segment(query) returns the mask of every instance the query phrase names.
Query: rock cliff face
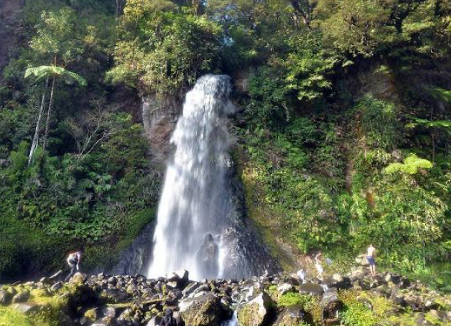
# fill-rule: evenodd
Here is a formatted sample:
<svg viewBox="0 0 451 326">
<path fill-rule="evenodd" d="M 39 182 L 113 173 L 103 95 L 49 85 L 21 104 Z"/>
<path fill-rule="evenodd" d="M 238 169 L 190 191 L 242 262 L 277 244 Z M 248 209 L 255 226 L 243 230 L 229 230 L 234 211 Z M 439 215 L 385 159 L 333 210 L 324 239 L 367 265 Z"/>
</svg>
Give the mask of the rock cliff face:
<svg viewBox="0 0 451 326">
<path fill-rule="evenodd" d="M 119 261 L 108 273 L 113 274 L 127 274 L 132 275 L 141 273 L 142 274 L 146 273 L 147 264 L 149 260 L 151 253 L 152 246 L 151 245 L 156 221 L 152 221 L 154 222 L 149 223 L 142 232 L 135 240 L 131 245 L 120 254 Z"/>
<path fill-rule="evenodd" d="M 13 32 L 13 29 L 18 27 L 17 19 L 23 5 L 24 0 L 2 0 L 0 3 L 0 67 L 0 76 L 3 71 L 4 66 L 8 63 L 11 53 L 13 52 L 14 46 L 17 41 L 17 35 Z"/>
<path fill-rule="evenodd" d="M 178 116 L 181 110 L 181 101 L 174 97 L 159 98 L 156 94 L 153 94 L 142 97 L 141 112 L 142 110 L 142 120 L 146 136 L 149 141 L 150 150 L 150 154 L 153 161 L 161 166 L 164 171 L 165 164 L 170 155 L 172 148 L 170 144 L 170 138 L 176 124 Z"/>
<path fill-rule="evenodd" d="M 309 275 L 302 281 L 294 275 L 283 274 L 257 277 L 246 280 L 234 280 L 190 281 L 188 271 L 182 271 L 166 278 L 148 279 L 140 275 L 112 275 L 100 274 L 89 277 L 77 273 L 68 284 L 45 278 L 38 281 L 0 287 L 0 310 L 20 312 L 32 321 L 35 316 L 52 318 L 52 325 L 123 326 L 145 326 L 158 325 L 164 314 L 171 308 L 179 325 L 196 326 L 213 326 L 236 325 L 250 326 L 343 325 L 449 325 L 451 321 L 451 296 L 439 293 L 399 275 L 385 272 L 375 277 L 368 276 L 368 267 L 359 265 L 346 275 L 329 274 L 321 281 Z"/>
</svg>

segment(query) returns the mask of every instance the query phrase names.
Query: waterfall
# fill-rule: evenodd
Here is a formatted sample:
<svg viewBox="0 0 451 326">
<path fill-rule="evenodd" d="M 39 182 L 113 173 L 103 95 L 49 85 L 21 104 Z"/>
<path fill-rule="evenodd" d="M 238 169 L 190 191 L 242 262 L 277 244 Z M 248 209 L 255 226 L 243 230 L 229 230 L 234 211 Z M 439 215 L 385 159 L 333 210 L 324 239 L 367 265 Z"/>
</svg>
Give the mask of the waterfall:
<svg viewBox="0 0 451 326">
<path fill-rule="evenodd" d="M 222 75 L 206 75 L 199 79 L 193 89 L 187 93 L 181 116 L 172 135 L 171 142 L 175 147 L 174 157 L 168 165 L 158 211 L 158 218 L 155 232 L 152 259 L 148 272 L 148 277 L 160 277 L 174 271 L 185 269 L 189 271 L 191 279 L 230 277 L 225 270 L 227 263 L 227 246 L 224 240 L 225 234 L 230 233 L 231 226 L 228 215 L 232 208 L 226 181 L 226 174 L 230 164 L 229 152 L 230 138 L 227 128 L 227 115 L 233 113 L 234 109 L 228 98 L 231 90 L 230 77 Z"/>
</svg>

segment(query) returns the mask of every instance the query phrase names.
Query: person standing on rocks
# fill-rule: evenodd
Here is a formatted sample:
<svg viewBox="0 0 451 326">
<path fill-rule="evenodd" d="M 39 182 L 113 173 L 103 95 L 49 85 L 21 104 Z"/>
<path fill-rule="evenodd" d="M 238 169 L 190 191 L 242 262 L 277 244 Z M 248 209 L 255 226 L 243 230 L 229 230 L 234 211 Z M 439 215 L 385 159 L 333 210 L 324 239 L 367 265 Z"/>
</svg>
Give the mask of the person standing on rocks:
<svg viewBox="0 0 451 326">
<path fill-rule="evenodd" d="M 367 249 L 367 257 L 366 257 L 370 267 L 371 275 L 374 276 L 376 275 L 376 263 L 375 261 L 376 251 L 375 247 L 371 244 L 370 245 Z"/>
<path fill-rule="evenodd" d="M 315 267 L 318 273 L 318 279 L 322 281 L 323 279 L 323 275 L 324 269 L 322 265 L 321 264 L 321 252 L 320 252 L 315 256 L 314 261 L 315 259 Z"/>
<path fill-rule="evenodd" d="M 79 265 L 81 258 L 81 251 L 77 251 L 77 252 L 71 253 L 68 255 L 67 262 L 68 266 L 69 264 L 70 272 L 65 279 L 65 282 L 69 281 L 75 274 L 79 269 Z"/>
</svg>

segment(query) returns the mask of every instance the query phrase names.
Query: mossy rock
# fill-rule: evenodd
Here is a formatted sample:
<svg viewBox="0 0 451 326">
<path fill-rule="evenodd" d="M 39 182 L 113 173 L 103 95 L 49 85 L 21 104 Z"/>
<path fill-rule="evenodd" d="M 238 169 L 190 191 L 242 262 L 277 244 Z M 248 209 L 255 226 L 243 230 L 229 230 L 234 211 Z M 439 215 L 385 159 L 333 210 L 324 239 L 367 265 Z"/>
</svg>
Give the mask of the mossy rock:
<svg viewBox="0 0 451 326">
<path fill-rule="evenodd" d="M 187 300 L 181 303 L 181 315 L 186 325 L 195 326 L 214 326 L 218 325 L 222 317 L 223 313 L 220 303 L 220 299 L 214 295 L 209 293 L 202 296 L 192 299 Z"/>
<path fill-rule="evenodd" d="M 270 319 L 270 311 L 273 306 L 273 303 L 269 295 L 264 292 L 242 307 L 238 311 L 238 320 L 240 325 L 247 326 L 260 326 L 265 324 L 268 319 Z"/>
<path fill-rule="evenodd" d="M 84 313 L 84 317 L 91 321 L 95 321 L 97 320 L 99 316 L 98 312 L 98 308 L 93 308 L 88 310 Z"/>
<path fill-rule="evenodd" d="M 278 315 L 278 317 L 274 325 L 277 326 L 297 326 L 307 324 L 312 324 L 313 320 L 312 316 L 305 311 L 301 306 L 293 306 L 283 309 Z"/>
</svg>

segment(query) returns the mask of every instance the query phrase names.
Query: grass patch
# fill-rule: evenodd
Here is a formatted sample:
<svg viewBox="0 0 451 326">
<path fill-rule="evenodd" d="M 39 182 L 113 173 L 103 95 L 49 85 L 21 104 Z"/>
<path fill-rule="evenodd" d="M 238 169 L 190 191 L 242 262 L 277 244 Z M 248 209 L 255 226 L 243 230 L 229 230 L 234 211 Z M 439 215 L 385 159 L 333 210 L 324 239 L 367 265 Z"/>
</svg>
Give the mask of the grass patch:
<svg viewBox="0 0 451 326">
<path fill-rule="evenodd" d="M 11 325 L 19 326 L 36 326 L 40 324 L 32 324 L 28 317 L 10 307 L 4 307 L 0 306 L 0 326 L 13 326 Z"/>
</svg>

